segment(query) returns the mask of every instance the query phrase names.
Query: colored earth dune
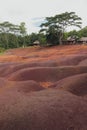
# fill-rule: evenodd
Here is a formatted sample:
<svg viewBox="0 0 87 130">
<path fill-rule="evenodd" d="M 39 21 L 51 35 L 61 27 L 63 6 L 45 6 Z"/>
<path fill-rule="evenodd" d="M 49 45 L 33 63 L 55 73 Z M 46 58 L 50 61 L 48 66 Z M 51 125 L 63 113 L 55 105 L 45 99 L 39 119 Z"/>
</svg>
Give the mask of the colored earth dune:
<svg viewBox="0 0 87 130">
<path fill-rule="evenodd" d="M 4 54 L 0 56 L 0 130 L 87 130 L 87 45 L 68 45 L 64 46 L 44 47 L 34 47 L 14 49 L 7 50 Z"/>
</svg>

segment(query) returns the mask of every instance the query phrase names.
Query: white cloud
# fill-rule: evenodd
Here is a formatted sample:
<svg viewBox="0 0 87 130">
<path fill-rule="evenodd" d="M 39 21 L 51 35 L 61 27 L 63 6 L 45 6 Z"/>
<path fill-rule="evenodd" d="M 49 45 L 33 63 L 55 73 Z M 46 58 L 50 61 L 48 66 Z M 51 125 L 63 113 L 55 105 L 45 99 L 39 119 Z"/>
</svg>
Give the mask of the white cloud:
<svg viewBox="0 0 87 130">
<path fill-rule="evenodd" d="M 38 18 L 39 16 L 39 18 L 50 16 L 64 12 L 68 11 L 72 11 L 76 12 L 76 14 L 80 16 L 81 18 L 82 16 L 83 22 L 83 26 L 86 26 L 87 22 L 87 14 L 86 16 L 87 9 L 86 4 L 87 6 L 87 0 L 0 0 L 0 21 L 7 21 L 7 20 L 14 23 L 18 24 L 23 21 L 26 23 L 28 30 L 29 33 L 38 31 L 39 28 L 35 26 L 35 22 L 34 24 L 35 19 L 33 18 Z"/>
</svg>

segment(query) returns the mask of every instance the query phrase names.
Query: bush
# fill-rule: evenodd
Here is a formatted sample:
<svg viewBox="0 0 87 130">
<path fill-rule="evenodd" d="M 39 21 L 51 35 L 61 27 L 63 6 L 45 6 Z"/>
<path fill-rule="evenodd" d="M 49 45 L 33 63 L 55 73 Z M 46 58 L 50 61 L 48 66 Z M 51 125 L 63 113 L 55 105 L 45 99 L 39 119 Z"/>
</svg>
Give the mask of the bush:
<svg viewBox="0 0 87 130">
<path fill-rule="evenodd" d="M 0 53 L 2 53 L 6 50 L 4 48 L 0 47 Z"/>
</svg>

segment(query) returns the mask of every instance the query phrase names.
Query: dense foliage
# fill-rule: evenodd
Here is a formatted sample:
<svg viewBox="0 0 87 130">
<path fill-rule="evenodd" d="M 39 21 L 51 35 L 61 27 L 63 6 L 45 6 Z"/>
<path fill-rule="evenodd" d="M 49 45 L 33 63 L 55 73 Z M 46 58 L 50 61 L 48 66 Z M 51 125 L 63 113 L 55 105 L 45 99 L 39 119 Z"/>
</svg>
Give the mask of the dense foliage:
<svg viewBox="0 0 87 130">
<path fill-rule="evenodd" d="M 39 31 L 42 32 L 44 31 L 45 32 L 47 36 L 47 41 L 49 37 L 49 41 L 51 42 L 51 40 L 54 45 L 54 43 L 57 44 L 62 44 L 63 36 L 65 32 L 67 27 L 71 26 L 75 26 L 81 28 L 81 23 L 82 25 L 81 18 L 76 15 L 75 12 L 70 12 L 70 13 L 68 12 L 64 12 L 66 13 L 59 14 L 52 17 L 48 17 L 46 18 L 46 22 L 41 24 L 42 29 Z"/>
<path fill-rule="evenodd" d="M 62 40 L 66 40 L 68 37 L 73 36 L 74 36 L 79 39 L 79 38 L 83 37 L 87 37 L 87 26 L 79 30 L 80 31 L 73 30 L 69 32 L 66 32 L 66 28 L 70 26 L 74 26 L 81 27 L 81 18 L 79 17 L 73 12 L 67 13 L 69 12 L 67 12 L 60 14 L 56 15 L 53 17 L 47 17 L 45 23 L 42 23 L 40 27 L 42 27 L 41 28 L 40 32 L 36 33 L 33 33 L 29 35 L 28 36 L 26 26 L 24 22 L 21 22 L 20 25 L 15 25 L 7 21 L 2 23 L 0 23 L 0 49 L 2 50 L 10 48 L 16 48 L 21 47 L 32 46 L 35 41 L 39 41 L 40 43 L 40 45 L 53 44 L 51 45 L 62 44 Z"/>
<path fill-rule="evenodd" d="M 45 44 L 46 43 L 46 39 L 44 34 L 38 34 L 40 33 L 36 34 L 38 33 L 33 33 L 29 35 L 27 35 L 27 33 L 26 29 L 25 24 L 24 22 L 20 23 L 20 25 L 15 25 L 6 21 L 7 22 L 0 23 L 0 48 L 4 48 L 6 49 L 11 48 L 15 48 L 29 46 L 34 44 L 32 43 L 36 41 L 36 40 L 40 41 L 41 44 Z"/>
</svg>

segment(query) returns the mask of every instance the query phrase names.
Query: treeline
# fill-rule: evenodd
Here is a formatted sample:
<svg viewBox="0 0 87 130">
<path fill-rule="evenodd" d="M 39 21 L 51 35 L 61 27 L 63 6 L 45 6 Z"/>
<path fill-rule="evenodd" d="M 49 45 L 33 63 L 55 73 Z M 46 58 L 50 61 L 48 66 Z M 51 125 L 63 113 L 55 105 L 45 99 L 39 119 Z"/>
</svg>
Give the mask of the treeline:
<svg viewBox="0 0 87 130">
<path fill-rule="evenodd" d="M 23 22 L 19 24 L 21 25 L 15 25 L 7 21 L 6 22 L 0 23 L 0 48 L 6 48 L 4 49 L 15 48 L 29 46 L 33 45 L 33 41 L 34 43 L 37 39 L 41 44 L 45 44 L 46 42 L 46 38 L 44 34 L 37 33 L 33 33 L 29 35 L 27 34 L 27 30 L 25 26 L 25 23 Z"/>
<path fill-rule="evenodd" d="M 82 37 L 87 37 L 87 26 L 83 28 L 78 31 L 74 30 L 67 32 L 64 33 L 64 39 L 66 39 L 71 36 L 72 38 L 74 36 L 79 39 Z"/>
<path fill-rule="evenodd" d="M 12 34 L 10 33 L 0 33 L 0 48 L 6 48 L 4 49 L 14 48 L 25 47 L 29 46 L 33 46 L 33 44 L 37 39 L 39 41 L 41 45 L 45 45 L 46 43 L 46 36 L 43 34 L 37 33 L 33 33 L 29 35 L 24 36 Z"/>
<path fill-rule="evenodd" d="M 0 48 L 6 48 L 4 49 L 13 48 L 24 47 L 28 46 L 32 46 L 35 41 L 37 40 L 39 41 L 41 45 L 51 44 L 56 45 L 54 44 L 58 44 L 59 36 L 58 38 L 55 34 L 51 34 L 53 35 L 49 38 L 48 37 L 46 34 L 40 33 L 33 33 L 29 35 L 27 35 L 27 32 L 25 36 L 22 36 L 22 34 L 18 35 L 17 33 L 19 32 L 14 33 L 8 32 L 10 33 L 6 32 L 2 32 L 1 34 L 0 32 Z M 63 39 L 65 40 L 69 37 L 71 36 L 72 37 L 74 36 L 79 39 L 79 38 L 83 37 L 87 37 L 87 27 L 83 27 L 85 28 L 79 30 L 79 31 L 74 30 L 69 32 L 64 32 Z M 49 40 L 50 38 L 50 42 Z"/>
<path fill-rule="evenodd" d="M 64 12 L 66 13 L 59 14 L 52 17 L 46 17 L 45 22 L 46 23 L 42 23 L 40 27 L 41 27 L 40 31 L 37 33 L 33 33 L 29 35 L 28 36 L 26 26 L 24 22 L 20 23 L 20 25 L 15 25 L 7 21 L 5 22 L 0 23 L 0 48 L 8 49 L 11 48 L 16 48 L 21 47 L 32 46 L 35 41 L 37 40 L 39 41 L 41 45 L 45 45 L 49 44 L 54 45 L 58 44 L 62 44 L 62 41 L 67 39 L 68 37 L 73 36 L 78 39 L 82 37 L 87 37 L 87 27 L 83 27 L 85 28 L 81 29 L 81 24 L 82 24 L 81 20 L 83 20 L 74 13 L 76 12 Z M 66 32 L 66 28 L 70 27 L 68 26 L 75 26 L 80 28 L 80 30 L 78 31 L 74 30 L 69 32 Z"/>
</svg>

